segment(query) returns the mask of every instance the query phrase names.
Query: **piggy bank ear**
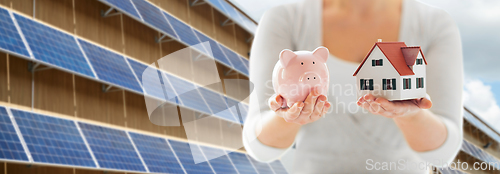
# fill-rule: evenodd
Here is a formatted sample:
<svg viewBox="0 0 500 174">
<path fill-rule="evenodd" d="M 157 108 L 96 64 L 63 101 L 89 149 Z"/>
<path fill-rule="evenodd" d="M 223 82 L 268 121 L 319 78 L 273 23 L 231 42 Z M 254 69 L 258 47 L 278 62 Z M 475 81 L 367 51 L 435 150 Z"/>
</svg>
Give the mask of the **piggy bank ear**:
<svg viewBox="0 0 500 174">
<path fill-rule="evenodd" d="M 324 64 L 327 60 L 329 55 L 329 50 L 325 47 L 321 46 L 317 48 L 313 51 L 313 55 L 318 57 L 321 58 L 321 61 L 322 59 Z"/>
<path fill-rule="evenodd" d="M 297 56 L 293 51 L 286 49 L 285 49 L 281 51 L 279 58 L 281 63 L 283 67 L 287 67 L 290 61 L 296 57 Z"/>
</svg>

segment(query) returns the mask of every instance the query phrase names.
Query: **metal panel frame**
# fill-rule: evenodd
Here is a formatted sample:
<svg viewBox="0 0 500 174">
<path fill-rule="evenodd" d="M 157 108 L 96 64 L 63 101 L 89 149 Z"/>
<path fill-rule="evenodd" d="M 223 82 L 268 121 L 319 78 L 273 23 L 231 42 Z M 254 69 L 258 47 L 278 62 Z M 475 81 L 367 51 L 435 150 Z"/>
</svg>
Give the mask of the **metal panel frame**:
<svg viewBox="0 0 500 174">
<path fill-rule="evenodd" d="M 138 156 L 146 171 L 148 173 L 150 172 L 149 169 L 143 159 L 141 154 L 139 152 L 136 146 L 134 141 L 132 139 L 129 133 L 129 131 L 125 131 L 125 132 L 127 135 L 127 136 L 133 147 Z"/>
</svg>

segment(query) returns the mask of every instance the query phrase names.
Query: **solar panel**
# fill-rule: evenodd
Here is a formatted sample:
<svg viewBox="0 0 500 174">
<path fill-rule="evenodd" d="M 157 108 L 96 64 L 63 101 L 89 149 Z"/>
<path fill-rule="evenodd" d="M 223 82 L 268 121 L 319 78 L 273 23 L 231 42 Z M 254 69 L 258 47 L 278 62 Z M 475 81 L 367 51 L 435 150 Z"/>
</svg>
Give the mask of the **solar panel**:
<svg viewBox="0 0 500 174">
<path fill-rule="evenodd" d="M 248 159 L 245 154 L 237 152 L 229 152 L 228 155 L 240 174 L 245 174 L 249 173 L 252 174 L 256 174 L 257 172 Z"/>
<path fill-rule="evenodd" d="M 75 40 L 74 36 L 62 32 L 17 14 L 14 15 L 27 41 L 35 59 L 42 61 L 49 64 L 75 72 L 86 76 L 95 77 L 90 66 L 82 53 Z"/>
<path fill-rule="evenodd" d="M 172 140 L 168 140 L 171 146 L 187 173 L 213 173 L 213 172 L 202 153 L 199 149 L 198 145 L 190 143 L 190 144 L 183 142 L 176 141 Z M 205 159 L 204 162 L 200 162 L 203 159 Z M 195 161 L 195 158 L 199 160 Z M 198 162 L 200 163 L 194 163 Z"/>
<path fill-rule="evenodd" d="M 446 168 L 442 168 L 438 169 L 440 170 L 442 174 L 466 174 L 466 173 L 460 170 L 455 169 L 450 167 L 444 167 Z"/>
<path fill-rule="evenodd" d="M 142 89 L 123 56 L 117 54 L 110 51 L 87 42 L 79 39 L 79 41 L 87 57 L 93 66 L 96 73 L 99 79 L 118 85 L 122 87 L 137 91 L 141 93 L 143 92 Z"/>
<path fill-rule="evenodd" d="M 245 115 L 245 117 L 241 114 L 245 112 L 241 110 L 243 109 L 238 108 L 239 106 L 239 102 L 235 100 L 230 98 L 224 97 L 225 100 L 229 108 L 235 115 L 234 115 L 239 122 L 239 123 L 243 124 L 244 119 L 242 119 L 247 117 Z"/>
<path fill-rule="evenodd" d="M 169 37 L 177 38 L 177 36 L 175 32 L 169 23 L 162 14 L 161 10 L 155 6 L 144 0 L 132 0 L 136 7 L 139 12 L 143 18 L 145 22 L 153 26 L 163 32 L 169 35 Z"/>
<path fill-rule="evenodd" d="M 214 40 L 199 32 L 195 30 L 196 35 L 197 35 L 201 42 L 209 42 L 210 48 L 212 52 L 213 57 L 217 60 L 225 64 L 229 67 L 233 67 L 231 63 L 226 57 L 218 45 L 218 43 L 214 41 Z"/>
<path fill-rule="evenodd" d="M 198 87 L 193 84 L 189 82 L 171 75 L 167 74 L 166 75 L 166 76 L 175 90 L 179 97 L 183 106 L 209 114 L 213 114 L 209 108 L 198 91 L 197 89 Z"/>
<path fill-rule="evenodd" d="M 15 129 L 5 107 L 0 107 L 0 159 L 22 161 L 29 162 L 28 157 L 26 153 Z"/>
<path fill-rule="evenodd" d="M 481 130 L 489 136 L 494 139 L 498 142 L 500 142 L 500 136 L 488 127 L 477 118 L 472 115 L 472 114 L 467 111 L 464 111 L 464 117 L 469 123 L 473 124 L 473 125 Z"/>
<path fill-rule="evenodd" d="M 137 18 L 137 19 L 141 19 L 141 15 L 140 17 L 136 9 L 130 0 L 100 0 L 103 2 L 111 6 L 115 7 L 121 11 L 133 16 Z"/>
<path fill-rule="evenodd" d="M 219 94 L 205 88 L 198 88 L 203 97 L 209 106 L 214 115 L 221 117 L 227 120 L 238 123 L 240 122 L 236 119 L 228 108 L 225 101 L 224 102 L 223 96 Z"/>
<path fill-rule="evenodd" d="M 209 162 L 216 173 L 237 173 L 236 169 L 232 163 L 229 159 L 224 150 L 210 147 L 201 145 L 199 145 L 202 151 L 209 160 L 210 158 Z"/>
<path fill-rule="evenodd" d="M 241 56 L 239 56 L 241 61 L 247 70 L 250 70 L 249 69 L 249 60 Z M 248 76 L 249 75 L 248 71 L 246 72 Z"/>
<path fill-rule="evenodd" d="M 168 83 L 164 83 L 164 78 L 161 72 L 155 68 L 146 65 L 129 58 L 126 59 L 130 64 L 135 74 L 139 81 L 142 85 L 146 94 L 152 96 L 156 97 L 160 99 L 167 100 L 166 96 L 170 102 L 179 104 L 178 103 L 174 90 L 172 88 Z"/>
<path fill-rule="evenodd" d="M 6 9 L 0 8 L 0 48 L 7 51 L 28 57 L 30 57 L 30 56 L 26 47 L 9 13 Z"/>
<path fill-rule="evenodd" d="M 221 49 L 224 53 L 226 56 L 230 61 L 233 66 L 233 68 L 245 74 L 248 74 L 248 70 L 243 63 L 239 57 L 236 53 L 230 50 L 224 46 L 219 44 L 219 45 Z"/>
<path fill-rule="evenodd" d="M 163 13 L 174 29 L 179 37 L 181 41 L 182 41 L 191 46 L 194 45 L 198 44 L 201 42 L 200 41 L 195 34 L 190 26 L 182 22 L 165 12 L 163 12 Z"/>
<path fill-rule="evenodd" d="M 274 161 L 268 164 L 272 167 L 272 168 L 275 173 L 278 174 L 286 174 L 288 173 L 285 168 L 282 164 L 281 161 L 277 160 L 275 161 Z"/>
<path fill-rule="evenodd" d="M 176 157 L 171 149 L 165 139 L 161 138 L 155 137 L 134 133 L 129 132 L 129 133 L 144 161 L 148 167 L 150 172 L 165 173 L 184 173 L 184 172 Z"/>
<path fill-rule="evenodd" d="M 101 168 L 105 168 L 122 170 L 139 171 L 146 172 L 145 167 L 141 161 L 130 140 L 126 132 L 110 128 L 78 122 L 79 125 L 90 147 L 91 148 L 98 163 Z"/>
<path fill-rule="evenodd" d="M 19 110 L 11 109 L 13 115 L 23 136 L 23 137 L 34 161 L 35 162 L 56 164 L 89 167 L 96 167 L 95 163 L 87 147 L 76 126 L 74 121 L 67 120 Z"/>
<path fill-rule="evenodd" d="M 247 155 L 248 159 L 250 160 L 253 165 L 257 170 L 259 174 L 270 173 L 274 173 L 272 169 L 271 168 L 268 163 L 265 163 L 257 161 L 251 157 Z"/>
</svg>

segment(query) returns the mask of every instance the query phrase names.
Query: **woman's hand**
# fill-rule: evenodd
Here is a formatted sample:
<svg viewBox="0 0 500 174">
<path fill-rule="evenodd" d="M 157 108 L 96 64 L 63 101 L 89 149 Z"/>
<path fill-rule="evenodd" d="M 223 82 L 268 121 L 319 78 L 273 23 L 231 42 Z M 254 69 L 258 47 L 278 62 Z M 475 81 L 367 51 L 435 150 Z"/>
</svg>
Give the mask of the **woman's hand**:
<svg viewBox="0 0 500 174">
<path fill-rule="evenodd" d="M 381 115 L 388 118 L 395 118 L 412 116 L 416 115 L 423 109 L 428 109 L 432 107 L 432 102 L 427 98 L 413 99 L 409 100 L 393 101 L 389 101 L 384 98 L 377 98 L 371 94 L 366 94 L 358 99 L 357 104 L 359 106 L 370 111 L 370 112 L 374 114 Z"/>
<path fill-rule="evenodd" d="M 297 102 L 293 104 L 290 108 L 282 108 L 283 102 L 285 102 L 283 96 L 275 94 L 269 100 L 269 105 L 271 109 L 279 116 L 283 118 L 286 122 L 299 124 L 300 125 L 304 125 L 315 121 L 322 117 L 327 112 L 331 105 L 327 100 L 326 96 L 320 95 L 316 87 L 307 97 L 304 102 Z"/>
</svg>

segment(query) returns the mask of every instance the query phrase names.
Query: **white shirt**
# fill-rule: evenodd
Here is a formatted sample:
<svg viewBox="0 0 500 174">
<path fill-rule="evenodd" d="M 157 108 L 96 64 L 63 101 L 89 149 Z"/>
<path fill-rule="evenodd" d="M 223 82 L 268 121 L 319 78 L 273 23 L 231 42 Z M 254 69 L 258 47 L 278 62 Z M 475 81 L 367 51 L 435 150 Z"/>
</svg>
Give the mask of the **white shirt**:
<svg viewBox="0 0 500 174">
<path fill-rule="evenodd" d="M 331 55 L 327 62 L 330 72 L 330 85 L 328 99 L 332 106 L 329 112 L 322 118 L 315 122 L 304 125 L 296 136 L 292 173 L 343 173 L 348 172 L 365 173 L 369 172 L 382 173 L 402 173 L 401 168 L 410 173 L 424 173 L 429 170 L 425 168 L 406 170 L 411 167 L 420 166 L 425 167 L 426 162 L 439 166 L 450 163 L 457 154 L 462 142 L 462 96 L 463 74 L 462 49 L 458 29 L 448 14 L 442 10 L 434 8 L 413 0 L 403 0 L 399 41 L 403 41 L 409 46 L 421 46 L 427 61 L 427 72 L 426 86 L 428 95 L 432 98 L 433 105 L 430 110 L 445 123 L 448 137 L 442 146 L 434 150 L 426 152 L 416 152 L 411 149 L 393 120 L 379 115 L 374 115 L 356 105 L 356 88 L 350 89 L 349 86 L 355 87 L 355 77 L 351 76 L 359 64 L 342 60 Z M 255 130 L 260 130 L 262 120 L 275 116 L 268 106 L 268 98 L 274 93 L 271 80 L 274 66 L 282 49 L 303 50 L 311 51 L 322 44 L 322 24 L 322 0 L 307 0 L 302 2 L 276 7 L 266 12 L 259 24 L 251 50 L 250 67 L 250 80 L 253 85 L 250 101 L 249 113 L 244 126 L 243 135 L 243 143 L 249 155 L 258 160 L 268 162 L 279 158 L 291 148 L 281 149 L 263 145 L 256 137 Z M 375 167 L 381 169 L 385 162 L 391 170 L 375 171 Z"/>
</svg>

